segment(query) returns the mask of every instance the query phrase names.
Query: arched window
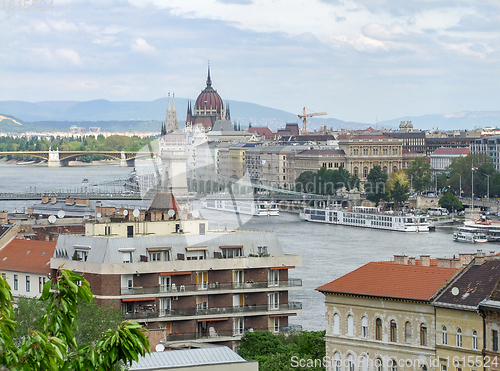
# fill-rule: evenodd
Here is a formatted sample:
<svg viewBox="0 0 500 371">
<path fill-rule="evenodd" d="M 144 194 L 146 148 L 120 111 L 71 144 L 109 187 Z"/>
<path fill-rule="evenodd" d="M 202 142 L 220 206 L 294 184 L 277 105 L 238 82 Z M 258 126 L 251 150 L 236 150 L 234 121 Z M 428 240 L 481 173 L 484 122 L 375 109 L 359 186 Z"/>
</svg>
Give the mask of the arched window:
<svg viewBox="0 0 500 371">
<path fill-rule="evenodd" d="M 362 356 L 361 359 L 361 364 L 360 362 L 361 370 L 362 371 L 368 371 L 368 360 L 366 356 Z"/>
<path fill-rule="evenodd" d="M 390 325 L 390 341 L 393 342 L 397 342 L 397 325 L 395 320 L 391 320 Z"/>
<path fill-rule="evenodd" d="M 478 340 L 477 331 L 475 330 L 473 330 L 472 335 L 472 348 L 475 350 L 479 349 L 478 348 Z"/>
<path fill-rule="evenodd" d="M 412 340 L 412 333 L 411 324 L 409 321 L 405 323 L 405 340 L 407 344 L 411 344 Z"/>
<path fill-rule="evenodd" d="M 383 167 L 383 171 L 386 175 L 388 170 L 387 166 L 385 166 Z"/>
<path fill-rule="evenodd" d="M 365 179 L 368 175 L 368 167 L 364 167 L 363 170 L 363 176 Z"/>
<path fill-rule="evenodd" d="M 446 326 L 442 326 L 442 343 L 443 345 L 447 345 L 447 330 Z"/>
<path fill-rule="evenodd" d="M 340 333 L 340 315 L 337 313 L 335 313 L 333 319 L 333 332 L 335 335 L 339 335 Z"/>
<path fill-rule="evenodd" d="M 390 370 L 393 371 L 397 371 L 397 360 L 393 359 L 391 359 L 389 365 L 390 363 Z"/>
<path fill-rule="evenodd" d="M 383 371 L 383 362 L 381 358 L 376 358 L 375 361 L 375 367 L 376 371 Z"/>
<path fill-rule="evenodd" d="M 354 358 L 352 354 L 349 354 L 348 359 L 348 367 L 349 371 L 354 371 L 355 364 L 354 362 Z"/>
<path fill-rule="evenodd" d="M 458 347 L 462 347 L 462 332 L 461 328 L 457 328 L 456 337 L 456 346 Z"/>
<path fill-rule="evenodd" d="M 380 318 L 377 318 L 376 321 L 376 327 L 375 332 L 376 336 L 376 340 L 382 340 L 382 322 Z"/>
<path fill-rule="evenodd" d="M 368 319 L 367 317 L 363 317 L 362 320 L 362 336 L 365 338 L 369 337 L 368 336 Z"/>
<path fill-rule="evenodd" d="M 353 175 L 356 176 L 358 176 L 358 167 L 354 167 L 353 171 Z"/>
<path fill-rule="evenodd" d="M 425 346 L 427 346 L 427 327 L 423 322 L 420 326 L 420 345 Z"/>
<path fill-rule="evenodd" d="M 348 315 L 347 320 L 347 335 L 350 336 L 354 336 L 354 318 L 352 315 Z"/>
<path fill-rule="evenodd" d="M 334 355 L 334 363 L 335 371 L 340 371 L 341 369 L 341 361 L 340 354 L 339 352 L 335 352 Z"/>
<path fill-rule="evenodd" d="M 393 173 L 396 173 L 398 170 L 397 166 L 394 166 L 393 169 Z"/>
</svg>

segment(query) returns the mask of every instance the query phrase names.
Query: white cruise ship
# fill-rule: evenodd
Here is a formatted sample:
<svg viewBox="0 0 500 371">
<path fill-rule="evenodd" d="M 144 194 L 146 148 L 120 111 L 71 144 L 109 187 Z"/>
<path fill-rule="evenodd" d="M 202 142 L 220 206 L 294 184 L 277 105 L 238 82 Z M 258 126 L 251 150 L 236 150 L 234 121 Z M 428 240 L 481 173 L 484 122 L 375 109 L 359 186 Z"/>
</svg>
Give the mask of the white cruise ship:
<svg viewBox="0 0 500 371">
<path fill-rule="evenodd" d="M 300 218 L 307 221 L 332 224 L 350 226 L 369 228 L 405 232 L 429 232 L 429 224 L 426 216 L 417 216 L 413 214 L 409 214 L 387 213 L 381 212 L 379 208 L 369 207 L 356 207 L 352 210 L 332 209 L 306 208 L 300 213 Z"/>
<path fill-rule="evenodd" d="M 487 235 L 478 228 L 463 226 L 465 227 L 460 227 L 453 233 L 453 237 L 454 241 L 460 242 L 475 243 L 484 243 L 488 242 Z"/>
<path fill-rule="evenodd" d="M 279 208 L 277 203 L 273 201 L 236 200 L 226 199 L 208 198 L 201 202 L 203 207 L 209 209 L 243 214 L 247 215 L 266 216 L 279 216 Z"/>
</svg>

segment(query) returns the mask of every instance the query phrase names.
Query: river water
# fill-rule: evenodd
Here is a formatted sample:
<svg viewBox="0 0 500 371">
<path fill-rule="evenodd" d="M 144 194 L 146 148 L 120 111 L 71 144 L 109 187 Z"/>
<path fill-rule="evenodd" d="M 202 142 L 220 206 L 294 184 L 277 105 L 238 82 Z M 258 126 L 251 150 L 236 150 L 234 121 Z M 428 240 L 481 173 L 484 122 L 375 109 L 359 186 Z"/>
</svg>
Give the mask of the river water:
<svg viewBox="0 0 500 371">
<path fill-rule="evenodd" d="M 391 260 L 394 254 L 404 254 L 417 257 L 422 254 L 429 254 L 433 257 L 451 257 L 460 253 L 475 252 L 474 246 L 453 242 L 451 229 L 439 229 L 435 232 L 416 234 L 412 234 L 305 222 L 300 220 L 297 214 L 281 213 L 279 217 L 242 217 L 238 220 L 234 214 L 209 210 L 202 210 L 203 216 L 211 221 L 210 226 L 216 228 L 234 228 L 238 226 L 242 229 L 274 231 L 277 235 L 286 254 L 297 254 L 302 256 L 302 266 L 290 271 L 290 277 L 303 279 L 303 289 L 299 291 L 291 291 L 289 300 L 303 302 L 303 311 L 296 317 L 291 318 L 290 323 L 302 325 L 305 330 L 321 330 L 325 328 L 324 316 L 325 310 L 323 295 L 315 290 L 316 287 L 331 281 L 371 261 Z M 94 182 L 126 177 L 132 169 L 115 165 L 89 165 L 52 168 L 34 165 L 17 165 L 0 162 L 0 192 L 28 191 L 35 188 L 39 191 L 79 185 L 85 177 Z M 0 210 L 20 210 L 33 204 L 33 201 L 21 202 L 9 202 L 0 204 Z M 487 248 L 493 250 L 497 248 L 497 244 L 488 244 Z M 142 205 L 149 206 L 148 200 Z M 113 202 L 118 205 L 124 202 Z"/>
</svg>

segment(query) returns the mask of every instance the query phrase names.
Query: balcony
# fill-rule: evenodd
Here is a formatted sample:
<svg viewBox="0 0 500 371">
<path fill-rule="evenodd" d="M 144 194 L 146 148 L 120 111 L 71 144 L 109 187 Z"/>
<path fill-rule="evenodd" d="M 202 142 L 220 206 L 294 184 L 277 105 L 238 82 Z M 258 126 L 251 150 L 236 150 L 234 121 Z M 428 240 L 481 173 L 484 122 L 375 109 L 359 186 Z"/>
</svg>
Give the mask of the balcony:
<svg viewBox="0 0 500 371">
<path fill-rule="evenodd" d="M 302 302 L 288 302 L 290 303 L 277 305 L 257 305 L 237 307 L 214 308 L 185 310 L 166 310 L 161 312 L 155 311 L 142 311 L 135 313 L 124 313 L 124 319 L 139 319 L 162 318 L 202 316 L 227 315 L 233 314 L 254 315 L 263 314 L 267 312 L 272 312 L 272 314 L 283 311 L 285 312 L 302 310 Z"/>
<path fill-rule="evenodd" d="M 286 281 L 244 282 L 246 283 L 220 283 L 216 282 L 187 285 L 178 285 L 173 284 L 169 286 L 159 286 L 151 288 L 136 287 L 130 288 L 121 288 L 121 295 L 147 295 L 167 293 L 171 293 L 175 295 L 181 295 L 184 293 L 191 293 L 201 291 L 205 293 L 208 291 L 214 291 L 219 292 L 237 290 L 253 290 L 273 288 L 281 288 L 302 287 L 302 280 L 291 278 Z"/>
</svg>

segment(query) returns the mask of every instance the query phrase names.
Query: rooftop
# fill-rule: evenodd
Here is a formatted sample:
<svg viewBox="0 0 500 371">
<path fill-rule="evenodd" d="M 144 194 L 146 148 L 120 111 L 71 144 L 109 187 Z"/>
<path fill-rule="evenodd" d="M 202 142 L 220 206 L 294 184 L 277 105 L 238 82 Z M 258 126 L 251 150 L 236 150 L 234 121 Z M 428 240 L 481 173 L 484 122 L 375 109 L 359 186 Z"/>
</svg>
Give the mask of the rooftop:
<svg viewBox="0 0 500 371">
<path fill-rule="evenodd" d="M 386 261 L 384 262 L 371 262 L 331 282 L 317 288 L 318 291 L 325 293 L 334 293 L 351 294 L 381 297 L 422 300 L 430 300 L 441 286 L 456 273 L 457 269 L 432 266 L 397 264 L 392 261 Z"/>
<path fill-rule="evenodd" d="M 54 253 L 56 242 L 54 241 L 44 241 L 21 239 L 16 238 L 0 250 L 0 270 L 45 274 L 50 273 L 50 267 L 49 263 Z"/>
</svg>

